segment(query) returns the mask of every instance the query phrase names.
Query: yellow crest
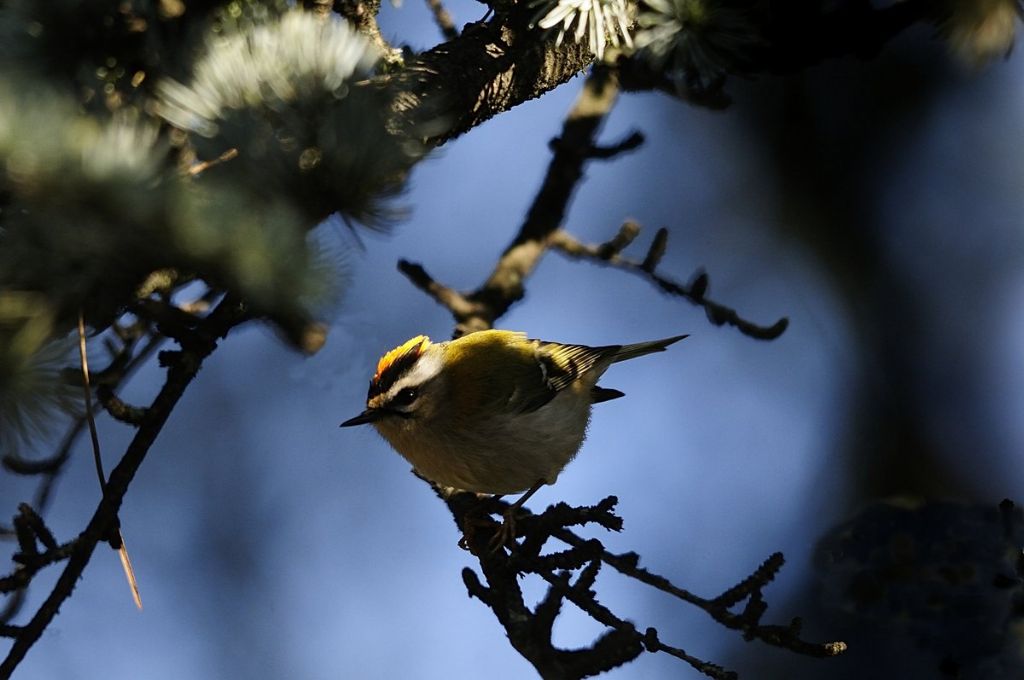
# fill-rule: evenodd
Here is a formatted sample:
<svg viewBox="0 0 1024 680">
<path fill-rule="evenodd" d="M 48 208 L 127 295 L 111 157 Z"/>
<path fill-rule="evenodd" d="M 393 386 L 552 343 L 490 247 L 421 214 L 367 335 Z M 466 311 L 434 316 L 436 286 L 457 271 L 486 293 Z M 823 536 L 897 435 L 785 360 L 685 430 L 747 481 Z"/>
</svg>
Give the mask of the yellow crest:
<svg viewBox="0 0 1024 680">
<path fill-rule="evenodd" d="M 374 381 L 376 381 L 399 359 L 406 356 L 418 357 L 430 342 L 429 337 L 423 335 L 419 335 L 414 337 L 383 355 L 378 362 Z"/>
</svg>

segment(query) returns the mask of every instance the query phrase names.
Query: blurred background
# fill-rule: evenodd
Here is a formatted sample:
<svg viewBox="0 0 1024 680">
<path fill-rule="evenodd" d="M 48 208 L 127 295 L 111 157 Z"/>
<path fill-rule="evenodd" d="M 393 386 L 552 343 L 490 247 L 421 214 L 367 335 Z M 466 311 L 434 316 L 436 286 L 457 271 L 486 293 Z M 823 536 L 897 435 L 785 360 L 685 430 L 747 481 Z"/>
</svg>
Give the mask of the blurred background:
<svg viewBox="0 0 1024 680">
<path fill-rule="evenodd" d="M 873 61 L 835 60 L 798 75 L 730 81 L 733 107 L 715 113 L 655 95 L 623 95 L 602 135 L 608 143 L 638 128 L 648 140 L 638 152 L 588 168 L 564 226 L 583 241 L 604 242 L 630 216 L 646 228 L 635 247 L 639 257 L 659 226 L 671 232 L 661 271 L 685 281 L 700 266 L 711 275 L 711 296 L 757 323 L 792 322 L 782 338 L 766 344 L 709 324 L 700 310 L 628 274 L 548 255 L 527 285 L 527 296 L 498 325 L 546 339 L 593 344 L 632 342 L 687 332 L 692 336 L 667 352 L 611 369 L 601 383 L 628 396 L 596 407 L 587 442 L 574 464 L 528 503 L 535 511 L 557 501 L 588 505 L 614 493 L 626 530 L 598 537 L 613 551 L 637 551 L 644 566 L 699 594 L 711 596 L 739 582 L 773 551 L 784 551 L 788 563 L 766 593 L 770 623 L 805 616 L 807 638 L 849 642 L 846 656 L 820 661 L 750 642 L 669 597 L 604 572 L 598 582 L 601 603 L 698 657 L 732 668 L 747 678 L 939 677 L 940 655 L 914 637 L 828 606 L 818 540 L 880 498 L 949 500 L 993 508 L 1005 497 L 1023 500 L 1024 382 L 1024 60 L 1019 53 L 976 73 L 955 63 L 928 27 L 902 35 Z M 398 258 L 420 262 L 442 283 L 471 290 L 486 277 L 523 218 L 551 155 L 547 148 L 583 81 L 579 78 L 451 142 L 418 167 L 404 201 L 412 213 L 390 236 L 364 234 L 361 251 L 340 221 L 323 225 L 318 236 L 345 257 L 350 286 L 334 313 L 326 347 L 309 359 L 297 354 L 266 329 L 251 325 L 230 336 L 179 405 L 127 495 L 121 517 L 146 609 L 135 611 L 115 553 L 100 548 L 71 599 L 18 670 L 18 678 L 369 678 L 532 677 L 533 669 L 511 648 L 487 607 L 467 597 L 459 571 L 476 560 L 456 547 L 458 534 L 445 507 L 371 429 L 339 430 L 337 424 L 362 410 L 368 378 L 380 354 L 415 334 L 447 339 L 452 319 L 396 272 Z M 46 520 L 61 540 L 78 533 L 100 497 L 86 441 L 80 441 Z M 425 6 L 409 1 L 381 13 L 385 36 L 421 50 L 439 39 Z M 700 677 L 666 655 L 644 655 L 609 678 Z M 601 629 L 568 606 L 555 631 L 564 647 L 588 644 Z M 0 496 L 6 516 L 32 494 L 32 481 L 0 472 Z M 102 416 L 99 433 L 111 467 L 132 431 Z M 131 403 L 148 402 L 163 374 L 148 366 L 121 395 Z M 53 569 L 35 582 L 25 611 L 33 611 L 57 575 Z M 483 5 L 452 2 L 457 25 L 481 18 Z M 935 608 L 937 622 L 957 613 Z"/>
</svg>

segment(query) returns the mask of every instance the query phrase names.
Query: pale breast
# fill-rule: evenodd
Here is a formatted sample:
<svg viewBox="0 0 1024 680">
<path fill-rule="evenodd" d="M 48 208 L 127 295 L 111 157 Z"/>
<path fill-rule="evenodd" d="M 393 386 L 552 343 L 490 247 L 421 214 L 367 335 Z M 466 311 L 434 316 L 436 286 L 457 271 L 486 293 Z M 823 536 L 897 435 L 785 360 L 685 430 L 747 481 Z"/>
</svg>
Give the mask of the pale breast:
<svg viewBox="0 0 1024 680">
<path fill-rule="evenodd" d="M 534 412 L 484 420 L 474 424 L 473 428 L 431 428 L 428 433 L 409 430 L 380 431 L 395 449 L 407 459 L 421 475 L 438 484 L 481 493 L 508 494 L 525 491 L 539 481 L 554 483 L 561 471 L 576 454 L 584 439 L 590 412 L 589 399 L 583 398 L 570 387 L 557 395 L 551 402 Z"/>
</svg>

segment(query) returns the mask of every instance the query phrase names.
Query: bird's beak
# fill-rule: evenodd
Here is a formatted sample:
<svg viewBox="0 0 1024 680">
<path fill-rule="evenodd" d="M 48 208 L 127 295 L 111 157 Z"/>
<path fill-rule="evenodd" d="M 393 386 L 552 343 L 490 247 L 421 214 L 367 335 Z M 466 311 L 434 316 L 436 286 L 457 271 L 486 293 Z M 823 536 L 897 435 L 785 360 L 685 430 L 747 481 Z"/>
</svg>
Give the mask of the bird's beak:
<svg viewBox="0 0 1024 680">
<path fill-rule="evenodd" d="M 368 408 L 362 413 L 340 424 L 340 427 L 348 427 L 371 423 L 377 420 L 384 415 L 384 412 L 380 410 Z"/>
</svg>

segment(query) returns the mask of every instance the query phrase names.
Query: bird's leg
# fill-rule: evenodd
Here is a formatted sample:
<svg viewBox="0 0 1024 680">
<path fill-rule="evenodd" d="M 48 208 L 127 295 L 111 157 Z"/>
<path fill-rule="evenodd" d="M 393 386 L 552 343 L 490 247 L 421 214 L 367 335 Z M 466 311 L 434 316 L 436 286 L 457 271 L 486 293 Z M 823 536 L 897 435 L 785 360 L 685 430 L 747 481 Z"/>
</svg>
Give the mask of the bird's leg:
<svg viewBox="0 0 1024 680">
<path fill-rule="evenodd" d="M 463 535 L 458 542 L 458 546 L 464 550 L 471 551 L 471 542 L 477 530 L 482 527 L 489 529 L 495 528 L 496 524 L 490 517 L 489 513 L 483 510 L 481 505 L 478 504 L 464 516 L 462 521 L 463 529 Z M 476 493 L 477 500 L 482 500 L 488 497 L 495 499 L 500 499 L 502 495 L 493 495 L 481 493 Z"/>
<path fill-rule="evenodd" d="M 516 514 L 526 501 L 542 487 L 546 484 L 544 479 L 539 480 L 507 509 L 503 514 L 503 520 L 501 524 L 489 544 L 491 552 L 495 552 L 503 546 L 508 544 L 515 539 L 516 533 Z"/>
</svg>

